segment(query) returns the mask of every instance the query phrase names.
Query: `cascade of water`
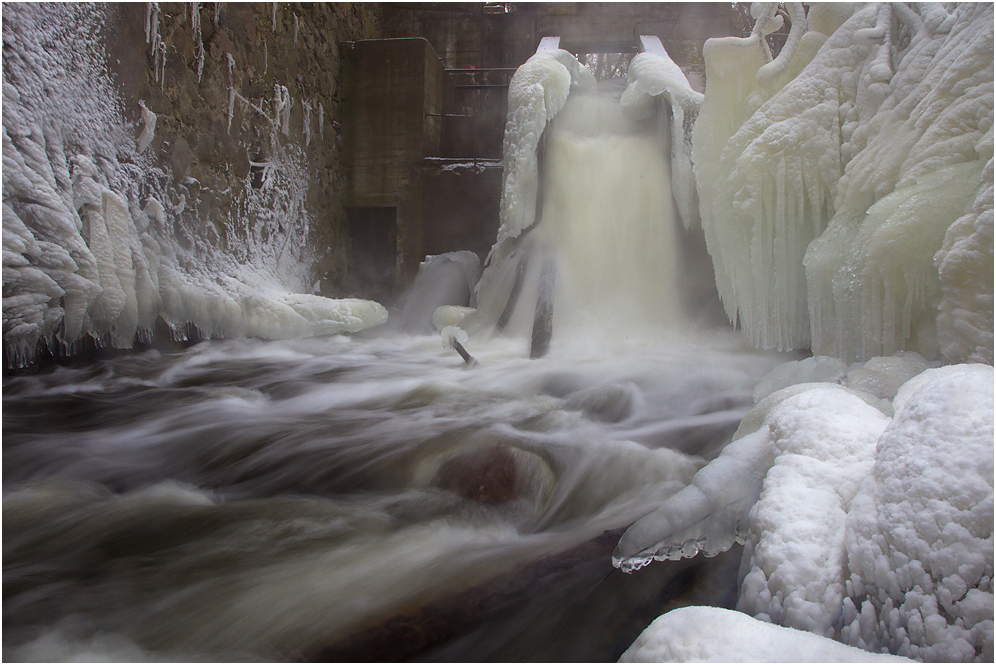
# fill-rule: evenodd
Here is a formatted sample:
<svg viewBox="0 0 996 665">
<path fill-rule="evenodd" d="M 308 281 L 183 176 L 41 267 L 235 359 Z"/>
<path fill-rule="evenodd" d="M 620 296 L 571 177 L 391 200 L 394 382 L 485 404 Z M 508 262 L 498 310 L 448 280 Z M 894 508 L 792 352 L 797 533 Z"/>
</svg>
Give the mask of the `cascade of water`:
<svg viewBox="0 0 996 665">
<path fill-rule="evenodd" d="M 581 337 L 618 336 L 622 329 L 627 337 L 676 325 L 682 317 L 678 287 L 679 267 L 674 206 L 669 186 L 668 137 L 653 121 L 634 121 L 619 104 L 618 94 L 591 90 L 574 93 L 549 127 L 541 146 L 540 189 L 536 224 L 506 262 L 508 297 L 481 305 L 494 310 L 492 320 L 507 319 L 505 330 L 512 334 L 529 335 L 534 326 L 538 300 L 553 267 L 553 338 L 558 340 Z M 512 283 L 519 271 L 519 294 Z"/>
</svg>

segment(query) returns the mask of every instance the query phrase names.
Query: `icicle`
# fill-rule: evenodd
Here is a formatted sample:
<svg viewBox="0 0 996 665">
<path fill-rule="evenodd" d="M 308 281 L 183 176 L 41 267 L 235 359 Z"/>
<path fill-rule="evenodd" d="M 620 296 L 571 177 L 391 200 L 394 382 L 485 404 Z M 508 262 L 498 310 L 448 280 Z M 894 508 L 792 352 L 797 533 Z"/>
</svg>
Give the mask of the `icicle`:
<svg viewBox="0 0 996 665">
<path fill-rule="evenodd" d="M 293 42 L 295 46 L 297 45 L 299 28 L 299 19 L 297 14 L 293 14 L 294 23 L 294 27 Z"/>
<path fill-rule="evenodd" d="M 213 23 L 216 28 L 219 26 L 219 21 L 223 6 L 224 3 L 220 2 L 215 2 L 214 4 Z"/>
<path fill-rule="evenodd" d="M 320 138 L 324 140 L 324 110 L 323 106 L 321 102 L 319 102 L 318 107 L 319 118 Z"/>
<path fill-rule="evenodd" d="M 310 123 L 311 109 L 311 103 L 307 100 L 302 101 L 302 105 L 304 116 L 303 127 L 303 131 L 305 138 L 305 143 L 306 147 L 310 145 L 311 135 Z"/>
<path fill-rule="evenodd" d="M 151 47 L 150 54 L 155 55 L 159 40 L 158 28 L 159 28 L 159 2 L 147 3 L 146 26 L 145 32 L 147 41 Z"/>
<path fill-rule="evenodd" d="M 278 3 L 273 1 L 272 6 L 272 30 L 274 34 L 277 26 L 277 15 Z"/>
<path fill-rule="evenodd" d="M 226 53 L 227 65 L 228 69 L 229 87 L 228 118 L 227 127 L 229 134 L 231 130 L 231 126 L 234 115 L 234 108 L 236 96 L 236 92 L 234 86 L 234 71 L 235 63 L 234 58 L 230 53 Z"/>
<path fill-rule="evenodd" d="M 140 100 L 141 114 L 144 125 L 141 133 L 137 140 L 137 150 L 140 154 L 148 147 L 154 138 L 157 116 L 146 107 L 144 100 Z"/>
<path fill-rule="evenodd" d="M 200 14 L 200 3 L 195 2 L 191 4 L 191 14 L 192 28 L 195 45 L 195 58 L 197 62 L 198 84 L 201 80 L 205 56 L 203 41 L 201 33 Z"/>
</svg>

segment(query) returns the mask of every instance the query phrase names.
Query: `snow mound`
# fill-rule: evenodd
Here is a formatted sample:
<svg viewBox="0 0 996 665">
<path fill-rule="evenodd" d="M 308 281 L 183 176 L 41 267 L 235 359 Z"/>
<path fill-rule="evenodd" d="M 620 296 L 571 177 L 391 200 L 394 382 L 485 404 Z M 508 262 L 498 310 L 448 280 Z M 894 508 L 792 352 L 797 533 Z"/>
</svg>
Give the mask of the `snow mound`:
<svg viewBox="0 0 996 665">
<path fill-rule="evenodd" d="M 904 386 L 895 400 L 896 416 L 879 440 L 873 472 L 864 484 L 847 519 L 848 598 L 844 602 L 842 640 L 865 649 L 882 649 L 920 660 L 936 660 L 993 662 L 993 368 L 983 365 L 959 365 L 927 370 Z"/>
<path fill-rule="evenodd" d="M 799 630 L 774 625 L 735 611 L 713 607 L 692 606 L 673 610 L 656 619 L 621 657 L 619 662 L 910 662 L 906 659 L 882 654 L 874 654 Z"/>
<path fill-rule="evenodd" d="M 666 500 L 658 510 L 636 522 L 621 539 L 613 564 L 630 571 L 655 559 L 718 553 L 738 540 L 745 543 L 738 609 L 764 620 L 806 630 L 872 651 L 886 651 L 922 660 L 992 661 L 993 654 L 993 367 L 973 364 L 922 369 L 924 362 L 909 354 L 866 363 L 867 371 L 889 380 L 918 371 L 900 387 L 886 416 L 877 396 L 828 382 L 791 385 L 766 397 L 744 418 L 738 438 L 694 477 L 690 486 Z"/>
<path fill-rule="evenodd" d="M 762 619 L 829 637 L 834 637 L 833 621 L 841 605 L 844 594 L 844 523 L 852 501 L 874 461 L 876 442 L 890 420 L 879 411 L 835 385 L 822 385 L 790 397 L 769 412 L 767 437 L 775 452 L 775 461 L 765 478 L 759 501 L 751 512 L 742 569 L 749 571 L 743 580 L 737 609 Z"/>
</svg>

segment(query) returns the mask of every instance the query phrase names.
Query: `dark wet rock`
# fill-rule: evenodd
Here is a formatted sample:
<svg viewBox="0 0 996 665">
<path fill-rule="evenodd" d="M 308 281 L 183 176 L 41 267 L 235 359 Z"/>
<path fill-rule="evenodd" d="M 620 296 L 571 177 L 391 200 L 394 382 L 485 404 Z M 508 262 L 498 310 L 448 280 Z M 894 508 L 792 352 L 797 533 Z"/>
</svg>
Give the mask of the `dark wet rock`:
<svg viewBox="0 0 996 665">
<path fill-rule="evenodd" d="M 599 662 L 614 661 L 657 616 L 680 606 L 711 605 L 733 609 L 736 602 L 738 569 L 743 547 L 738 546 L 712 559 L 700 555 L 692 559 L 655 563 L 630 575 L 612 567 L 610 555 L 625 528 L 608 531 L 577 546 L 548 555 L 453 596 L 405 610 L 380 623 L 361 630 L 310 655 L 310 660 L 323 662 L 415 660 L 419 661 L 476 662 L 547 661 Z"/>
<path fill-rule="evenodd" d="M 484 503 L 502 503 L 519 497 L 517 478 L 517 464 L 515 456 L 506 446 L 494 446 L 484 449 L 456 455 L 442 464 L 436 474 L 433 483 L 437 487 L 454 492 L 463 498 Z"/>
</svg>

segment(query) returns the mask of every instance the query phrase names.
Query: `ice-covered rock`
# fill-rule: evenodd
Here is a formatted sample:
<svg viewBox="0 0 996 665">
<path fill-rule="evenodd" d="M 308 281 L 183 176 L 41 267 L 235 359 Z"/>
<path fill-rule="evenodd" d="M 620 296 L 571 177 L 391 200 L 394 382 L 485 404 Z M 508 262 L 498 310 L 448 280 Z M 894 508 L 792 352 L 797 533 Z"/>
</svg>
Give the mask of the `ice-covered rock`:
<svg viewBox="0 0 996 665">
<path fill-rule="evenodd" d="M 831 382 L 840 382 L 848 371 L 848 366 L 844 362 L 837 358 L 825 356 L 815 356 L 797 361 L 789 361 L 778 366 L 762 379 L 754 388 L 753 397 L 755 405 L 769 395 L 786 387 L 802 383 Z"/>
<path fill-rule="evenodd" d="M 713 607 L 690 606 L 673 610 L 659 617 L 645 630 L 622 656 L 619 662 L 911 662 L 907 659 L 884 654 L 874 654 L 804 631 L 774 625 L 735 611 Z"/>
<path fill-rule="evenodd" d="M 882 649 L 923 661 L 993 661 L 993 369 L 987 365 L 971 364 L 929 369 L 904 385 L 894 401 L 897 416 L 879 439 L 874 468 L 855 500 L 847 521 L 846 552 L 849 572 L 841 635 L 845 642 L 868 649 Z"/>
</svg>

